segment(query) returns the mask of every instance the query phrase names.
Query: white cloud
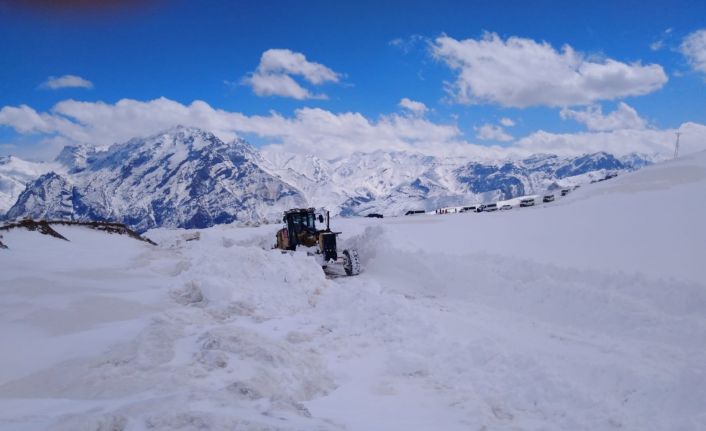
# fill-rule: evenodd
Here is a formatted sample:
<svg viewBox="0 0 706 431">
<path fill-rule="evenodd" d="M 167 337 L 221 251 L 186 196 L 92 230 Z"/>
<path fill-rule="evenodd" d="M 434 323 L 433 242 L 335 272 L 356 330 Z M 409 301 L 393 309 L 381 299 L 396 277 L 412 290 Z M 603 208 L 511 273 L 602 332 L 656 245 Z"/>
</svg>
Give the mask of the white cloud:
<svg viewBox="0 0 706 431">
<path fill-rule="evenodd" d="M 162 97 L 150 101 L 123 99 L 114 104 L 68 100 L 58 103 L 48 112 L 40 113 L 25 105 L 17 107 L 7 106 L 0 109 L 0 124 L 14 128 L 18 133 L 60 136 L 74 142 L 103 146 L 125 141 L 136 136 L 146 136 L 177 125 L 199 127 L 211 131 L 224 140 L 230 140 L 242 134 L 254 134 L 269 144 L 282 144 L 292 151 L 312 153 L 335 157 L 358 151 L 399 150 L 457 151 L 450 147 L 463 143 L 460 130 L 454 125 L 437 124 L 420 117 L 389 114 L 372 121 L 359 113 L 351 112 L 337 113 L 315 108 L 297 109 L 292 117 L 286 117 L 274 112 L 265 116 L 251 115 L 215 109 L 203 101 L 194 101 L 188 106 Z"/>
<path fill-rule="evenodd" d="M 313 94 L 304 88 L 288 75 L 284 74 L 262 74 L 256 73 L 246 79 L 257 96 L 278 96 L 294 98 L 298 100 L 309 99 L 324 99 L 327 97 L 322 94 Z"/>
<path fill-rule="evenodd" d="M 679 50 L 687 59 L 689 63 L 694 70 L 702 73 L 706 73 L 706 29 L 701 29 L 690 34 L 685 37 L 680 46 Z"/>
<path fill-rule="evenodd" d="M 64 75 L 59 77 L 51 76 L 44 82 L 40 86 L 40 88 L 49 89 L 53 90 L 67 88 L 84 88 L 89 89 L 93 88 L 93 83 L 81 77 L 74 75 Z"/>
<path fill-rule="evenodd" d="M 615 110 L 608 114 L 604 115 L 600 105 L 589 106 L 583 110 L 574 110 L 565 108 L 560 111 L 560 115 L 562 119 L 573 119 L 578 122 L 583 123 L 590 131 L 607 131 L 627 129 L 635 129 L 639 130 L 647 127 L 646 121 L 640 117 L 636 110 L 623 102 L 620 102 Z"/>
<path fill-rule="evenodd" d="M 589 104 L 601 100 L 610 100 L 627 96 L 644 95 L 660 88 L 669 80 L 662 67 L 656 64 L 625 63 L 611 59 L 592 60 L 565 44 L 559 52 L 546 42 L 539 43 L 531 39 L 512 37 L 504 40 L 495 33 L 485 33 L 481 39 L 457 40 L 447 36 L 438 37 L 432 45 L 432 54 L 458 73 L 455 83 L 449 85 L 448 90 L 457 102 L 465 104 L 488 103 L 511 107 L 548 106 L 565 106 Z"/>
<path fill-rule="evenodd" d="M 424 103 L 412 100 L 408 98 L 404 98 L 399 101 L 399 106 L 407 110 L 408 110 L 417 115 L 423 115 L 428 109 Z"/>
<path fill-rule="evenodd" d="M 262 54 L 260 63 L 258 67 L 258 72 L 263 73 L 280 73 L 300 75 L 305 79 L 313 84 L 320 84 L 328 81 L 337 82 L 339 78 L 338 74 L 322 64 L 307 61 L 305 55 L 286 49 L 269 49 Z"/>
<path fill-rule="evenodd" d="M 649 46 L 652 51 L 657 51 L 661 50 L 664 46 L 664 41 L 660 39 L 650 44 Z"/>
<path fill-rule="evenodd" d="M 649 45 L 649 46 L 652 51 L 658 51 L 664 48 L 666 43 L 667 39 L 669 39 L 673 30 L 674 29 L 670 27 L 670 28 L 665 29 L 662 33 L 659 38 Z"/>
<path fill-rule="evenodd" d="M 405 54 L 407 54 L 421 44 L 427 42 L 427 38 L 423 36 L 416 34 L 411 35 L 411 36 L 404 38 L 399 37 L 394 39 L 389 42 L 389 45 L 395 47 L 399 49 Z"/>
<path fill-rule="evenodd" d="M 506 133 L 503 127 L 486 123 L 474 129 L 476 130 L 476 137 L 477 139 L 486 141 L 487 140 L 504 142 L 508 142 L 514 139 L 510 134 Z"/>
<path fill-rule="evenodd" d="M 322 99 L 327 97 L 322 94 L 314 94 L 294 80 L 291 76 L 297 76 L 314 85 L 320 85 L 327 82 L 339 82 L 340 75 L 324 65 L 308 61 L 304 55 L 287 49 L 269 49 L 262 54 L 260 62 L 256 70 L 251 75 L 244 78 L 243 82 L 249 85 L 258 96 L 278 96 L 295 98 L 299 100 L 315 98 Z"/>
<path fill-rule="evenodd" d="M 124 99 L 112 104 L 97 102 L 62 101 L 46 112 L 39 112 L 28 106 L 6 106 L 0 109 L 0 125 L 11 127 L 21 134 L 34 134 L 51 144 L 62 143 L 83 143 L 100 146 L 126 141 L 134 136 L 146 136 L 179 125 L 198 127 L 211 131 L 224 140 L 230 140 L 238 136 L 256 136 L 267 146 L 293 152 L 315 154 L 327 158 L 346 156 L 357 151 L 394 150 L 415 151 L 435 155 L 463 155 L 483 160 L 525 156 L 537 152 L 551 152 L 561 154 L 580 154 L 596 151 L 608 151 L 619 155 L 634 152 L 672 154 L 675 130 L 626 129 L 609 132 L 590 132 L 571 134 L 557 134 L 539 131 L 503 147 L 471 144 L 467 141 L 456 125 L 435 123 L 423 117 L 388 114 L 372 120 L 356 112 L 337 113 L 317 108 L 297 109 L 291 117 L 272 112 L 268 115 L 252 115 L 216 109 L 201 100 L 187 105 L 164 98 L 149 101 Z M 683 154 L 706 149 L 706 126 L 693 123 L 681 125 Z"/>
<path fill-rule="evenodd" d="M 673 154 L 676 129 L 646 129 L 640 130 L 628 129 L 605 132 L 568 133 L 562 134 L 552 133 L 540 130 L 529 135 L 515 142 L 516 150 L 528 153 L 552 153 L 562 155 L 571 155 L 601 151 L 612 153 L 619 156 L 634 152 L 669 157 Z M 682 133 L 680 141 L 680 154 L 686 154 L 706 150 L 706 125 L 688 122 L 681 125 L 679 129 Z"/>
<path fill-rule="evenodd" d="M 512 119 L 508 118 L 501 118 L 500 123 L 503 126 L 508 127 L 512 127 L 516 125 L 516 124 Z"/>
</svg>

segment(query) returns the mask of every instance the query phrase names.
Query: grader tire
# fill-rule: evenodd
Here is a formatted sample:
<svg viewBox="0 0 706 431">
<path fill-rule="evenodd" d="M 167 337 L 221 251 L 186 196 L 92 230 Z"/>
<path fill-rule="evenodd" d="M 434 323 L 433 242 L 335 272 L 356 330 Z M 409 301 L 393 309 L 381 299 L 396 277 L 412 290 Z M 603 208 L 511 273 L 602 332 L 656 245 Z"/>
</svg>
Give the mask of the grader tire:
<svg viewBox="0 0 706 431">
<path fill-rule="evenodd" d="M 343 250 L 343 266 L 345 271 L 348 276 L 354 276 L 360 274 L 360 265 L 357 251 L 354 249 L 349 250 Z"/>
</svg>

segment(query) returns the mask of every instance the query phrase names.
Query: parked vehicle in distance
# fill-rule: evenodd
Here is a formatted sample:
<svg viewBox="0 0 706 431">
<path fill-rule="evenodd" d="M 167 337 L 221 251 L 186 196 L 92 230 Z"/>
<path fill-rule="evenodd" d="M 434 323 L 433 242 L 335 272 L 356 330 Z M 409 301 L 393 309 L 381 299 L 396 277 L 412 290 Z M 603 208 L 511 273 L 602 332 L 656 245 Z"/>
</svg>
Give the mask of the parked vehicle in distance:
<svg viewBox="0 0 706 431">
<path fill-rule="evenodd" d="M 503 210 L 511 210 L 513 208 L 512 205 L 508 204 L 505 204 L 503 205 L 498 209 Z"/>
<path fill-rule="evenodd" d="M 572 190 L 568 189 L 562 189 L 560 193 L 562 197 L 563 196 L 565 196 Z"/>
<path fill-rule="evenodd" d="M 554 201 L 555 198 L 553 194 L 551 195 L 545 195 L 543 198 L 543 202 L 546 203 Z"/>
<path fill-rule="evenodd" d="M 616 172 L 610 172 L 612 173 L 608 173 L 605 178 L 605 180 L 614 178 L 618 176 L 618 173 Z"/>
<path fill-rule="evenodd" d="M 475 212 L 479 213 L 484 211 L 486 206 L 486 205 L 481 204 L 476 207 Z"/>
<path fill-rule="evenodd" d="M 535 205 L 535 201 L 534 198 L 525 198 L 527 199 L 522 199 L 520 202 L 520 207 L 526 207 L 533 206 Z"/>
<path fill-rule="evenodd" d="M 459 211 L 460 213 L 471 212 L 475 212 L 476 210 L 476 206 L 465 206 L 467 207 L 462 207 L 460 211 Z"/>
<path fill-rule="evenodd" d="M 423 214 L 426 212 L 423 210 L 410 210 L 405 213 L 405 216 L 421 214 Z"/>
<path fill-rule="evenodd" d="M 446 207 L 444 208 L 440 208 L 435 210 L 435 214 L 454 214 L 461 211 L 458 207 Z"/>
<path fill-rule="evenodd" d="M 498 208 L 497 203 L 490 203 L 492 204 L 485 205 L 484 211 L 487 212 L 493 212 L 498 210 Z"/>
<path fill-rule="evenodd" d="M 383 215 L 378 213 L 370 213 L 366 215 L 366 217 L 371 218 L 383 218 Z"/>
<path fill-rule="evenodd" d="M 581 187 L 581 185 L 575 185 L 573 188 L 573 190 L 575 190 Z"/>
</svg>

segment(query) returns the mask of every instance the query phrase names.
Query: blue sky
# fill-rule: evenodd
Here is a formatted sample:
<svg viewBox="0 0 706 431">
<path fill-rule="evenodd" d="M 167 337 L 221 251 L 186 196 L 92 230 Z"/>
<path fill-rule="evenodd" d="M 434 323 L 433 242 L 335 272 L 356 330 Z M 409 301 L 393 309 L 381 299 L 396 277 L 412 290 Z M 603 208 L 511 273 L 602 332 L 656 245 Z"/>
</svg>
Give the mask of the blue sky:
<svg viewBox="0 0 706 431">
<path fill-rule="evenodd" d="M 446 2 L 302 2 L 158 1 L 97 9 L 81 6 L 82 0 L 67 1 L 68 7 L 45 7 L 46 1 L 33 0 L 34 7 L 10 6 L 16 2 L 0 1 L 0 108 L 26 105 L 39 115 L 52 115 L 52 107 L 65 100 L 114 104 L 123 98 L 146 102 L 162 97 L 186 106 L 197 100 L 205 101 L 211 108 L 251 116 L 271 116 L 273 110 L 285 119 L 294 118 L 298 109 L 315 107 L 332 114 L 357 113 L 376 126 L 385 116 L 413 114 L 397 105 L 405 97 L 427 106 L 423 122 L 457 128 L 455 134 L 437 139 L 487 146 L 509 147 L 540 130 L 560 134 L 616 131 L 605 126 L 592 130 L 569 114 L 560 116 L 562 108 L 583 112 L 599 109 L 606 116 L 624 102 L 645 122 L 639 129 L 670 130 L 688 122 L 706 125 L 706 73 L 698 68 L 699 44 L 689 58 L 683 50 L 684 39 L 706 28 L 706 3 L 698 1 L 595 1 L 563 6 L 565 2 Z M 600 90 L 602 96 L 546 102 L 513 102 L 503 98 L 503 81 L 472 100 L 460 101 L 457 85 L 461 71 L 449 65 L 459 59 L 438 54 L 440 36 L 459 42 L 484 40 L 494 33 L 503 45 L 513 37 L 547 46 L 560 54 L 567 44 L 586 61 L 601 64 L 612 61 L 627 65 L 658 65 L 666 78 L 644 77 L 654 89 Z M 301 74 L 288 75 L 311 94 L 326 95 L 326 99 L 297 99 L 280 95 L 259 95 L 244 80 L 255 71 L 264 52 L 271 49 L 288 50 L 335 73 L 336 79 L 314 84 Z M 78 135 L 47 127 L 31 127 L 6 110 L 0 117 L 0 154 L 47 157 L 61 145 L 78 139 Z M 228 131 L 263 145 L 275 141 L 297 149 L 308 148 L 303 136 L 290 136 L 290 132 L 265 133 L 253 125 Z M 91 87 L 47 88 L 47 79 L 69 75 L 84 79 Z M 478 130 L 486 124 L 512 138 L 481 139 Z M 318 145 L 336 146 L 340 139 L 322 137 Z M 471 96 L 478 96 L 479 83 L 470 78 Z M 500 125 L 502 118 L 510 119 L 514 126 Z M 88 126 L 105 131 L 106 124 Z M 613 82 L 598 82 L 607 89 Z M 140 134 L 144 129 L 136 123 L 135 130 Z M 376 148 L 386 148 L 382 139 Z"/>
</svg>

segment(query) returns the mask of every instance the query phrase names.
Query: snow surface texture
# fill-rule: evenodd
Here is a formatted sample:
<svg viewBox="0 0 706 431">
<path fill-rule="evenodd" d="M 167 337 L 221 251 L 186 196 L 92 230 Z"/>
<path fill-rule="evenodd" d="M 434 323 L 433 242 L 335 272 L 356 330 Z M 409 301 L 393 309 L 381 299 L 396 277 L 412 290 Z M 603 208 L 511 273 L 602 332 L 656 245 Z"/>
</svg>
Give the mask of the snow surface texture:
<svg viewBox="0 0 706 431">
<path fill-rule="evenodd" d="M 9 169 L 20 164 L 19 159 L 4 164 L 0 159 L 0 213 L 7 211 L 6 218 L 65 219 L 85 221 L 99 220 L 121 222 L 140 232 L 157 227 L 202 228 L 235 221 L 246 222 L 278 221 L 283 210 L 296 206 L 327 207 L 333 214 L 352 215 L 374 212 L 400 216 L 410 209 L 432 210 L 441 207 L 511 198 L 605 177 L 607 171 L 636 169 L 652 159 L 647 156 L 630 155 L 620 160 L 604 152 L 572 158 L 562 158 L 552 155 L 538 155 L 522 160 L 509 160 L 483 163 L 460 158 L 441 158 L 403 152 L 358 153 L 344 159 L 322 160 L 314 156 L 288 154 L 272 151 L 258 151 L 241 139 L 226 144 L 210 133 L 194 128 L 177 127 L 147 138 L 136 138 L 100 151 L 83 146 L 65 148 L 52 165 L 23 162 L 22 169 Z M 20 194 L 19 183 L 28 187 Z"/>
<path fill-rule="evenodd" d="M 127 238 L 69 226 L 56 227 L 70 242 L 16 229 L 2 235 L 9 249 L 0 251 L 0 429 L 5 430 L 597 430 L 701 430 L 706 422 L 706 270 L 703 264 L 706 227 L 706 152 L 580 188 L 554 203 L 496 213 L 431 215 L 378 219 L 333 219 L 333 229 L 343 231 L 342 246 L 359 248 L 364 271 L 357 277 L 327 279 L 311 257 L 270 250 L 277 227 L 239 228 L 227 225 L 202 230 L 197 241 L 192 231 L 159 229 L 147 233 L 157 247 Z"/>
</svg>

